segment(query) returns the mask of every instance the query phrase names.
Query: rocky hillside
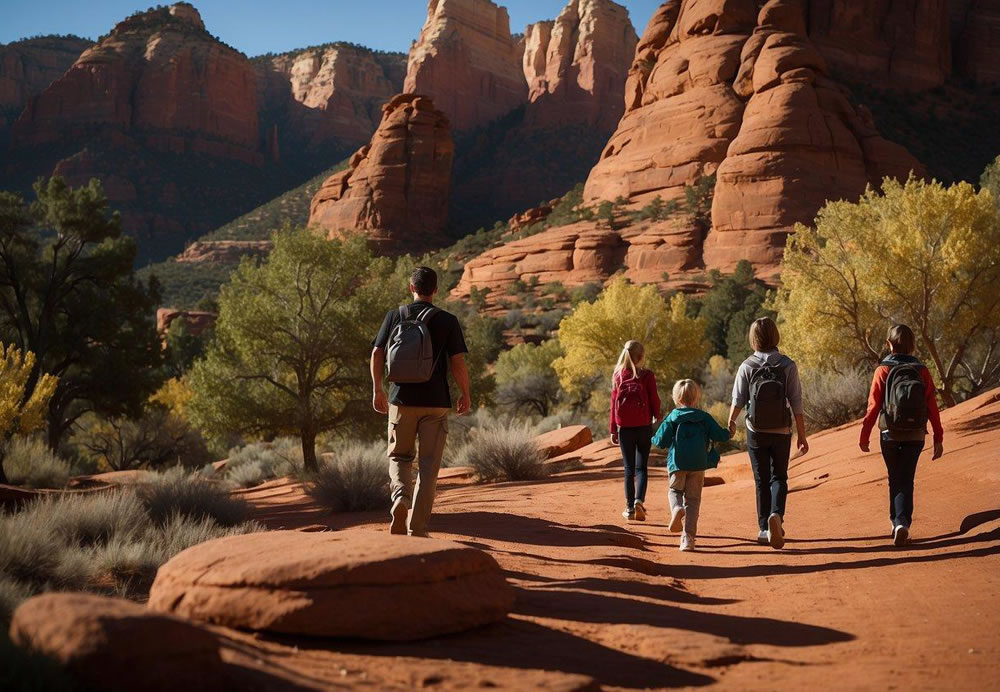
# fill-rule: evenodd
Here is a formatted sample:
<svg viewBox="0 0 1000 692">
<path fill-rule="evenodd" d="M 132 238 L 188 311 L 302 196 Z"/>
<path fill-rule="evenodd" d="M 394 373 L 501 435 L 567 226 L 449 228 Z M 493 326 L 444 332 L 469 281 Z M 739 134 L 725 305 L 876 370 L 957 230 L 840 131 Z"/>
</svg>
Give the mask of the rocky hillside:
<svg viewBox="0 0 1000 692">
<path fill-rule="evenodd" d="M 40 93 L 68 70 L 82 53 L 93 44 L 92 40 L 74 36 L 43 36 L 0 45 L 0 146 L 3 145 L 7 130 L 32 97 Z"/>
</svg>

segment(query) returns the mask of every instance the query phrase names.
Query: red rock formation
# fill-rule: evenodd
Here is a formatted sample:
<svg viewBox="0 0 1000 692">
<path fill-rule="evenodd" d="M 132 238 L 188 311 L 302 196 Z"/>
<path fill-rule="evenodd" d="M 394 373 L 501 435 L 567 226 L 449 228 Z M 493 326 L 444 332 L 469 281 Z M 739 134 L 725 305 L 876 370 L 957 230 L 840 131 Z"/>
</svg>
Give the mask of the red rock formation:
<svg viewBox="0 0 1000 692">
<path fill-rule="evenodd" d="M 484 125 L 505 114 L 527 101 L 527 90 L 521 65 L 522 45 L 511 37 L 507 10 L 488 0 L 429 0 L 427 18 L 419 37 L 410 50 L 403 92 L 425 94 L 432 98 L 451 121 L 456 131 L 468 130 Z"/>
<path fill-rule="evenodd" d="M 829 78 L 825 60 L 806 36 L 805 16 L 799 0 L 769 0 L 758 13 L 756 0 L 670 0 L 658 9 L 638 47 L 626 88 L 626 114 L 586 184 L 585 199 L 591 202 L 625 197 L 638 206 L 658 195 L 664 199 L 681 198 L 685 187 L 707 175 L 718 174 L 712 210 L 712 230 L 705 240 L 703 265 L 730 271 L 741 258 L 750 259 L 765 277 L 778 271 L 786 235 L 797 221 L 809 223 L 826 199 L 856 198 L 870 181 L 877 184 L 884 175 L 903 177 L 920 166 L 905 150 L 880 138 L 867 111 L 851 105 L 847 92 Z"/>
<path fill-rule="evenodd" d="M 523 66 L 529 89 L 528 123 L 537 127 L 582 122 L 612 131 L 621 116 L 625 79 L 638 40 L 626 8 L 609 0 L 571 0 L 554 22 L 541 22 L 526 27 Z"/>
<path fill-rule="evenodd" d="M 808 0 L 808 35 L 835 74 L 884 88 L 900 88 L 916 90 L 935 87 L 943 83 L 951 73 L 952 62 L 947 0 Z"/>
<path fill-rule="evenodd" d="M 81 38 L 52 36 L 19 41 L 0 46 L 0 128 L 9 125 L 32 97 L 40 93 L 69 69 L 84 50 L 93 45 L 92 41 Z"/>
<path fill-rule="evenodd" d="M 362 148 L 352 157 L 349 168 L 328 178 L 313 197 L 308 225 L 320 228 L 331 236 L 355 233 L 365 233 L 376 251 L 386 254 L 399 254 L 425 250 L 444 245 L 453 150 L 449 121 L 427 97 L 402 93 L 385 106 L 382 120 L 369 145 Z"/>
<path fill-rule="evenodd" d="M 955 73 L 982 83 L 1000 83 L 1000 2 L 996 0 L 952 0 L 949 4 L 952 20 L 952 29 L 953 61 Z"/>
<path fill-rule="evenodd" d="M 181 319 L 187 327 L 189 335 L 199 336 L 207 330 L 213 328 L 218 317 L 215 313 L 199 311 L 190 311 L 171 308 L 158 308 L 156 317 L 158 333 L 162 336 L 166 335 L 174 319 Z"/>
<path fill-rule="evenodd" d="M 199 241 L 191 244 L 176 258 L 176 262 L 197 264 L 204 263 L 231 264 L 238 264 L 243 257 L 263 257 L 270 253 L 272 246 L 271 241 L 240 241 L 226 240 L 224 241 Z"/>
<path fill-rule="evenodd" d="M 12 127 L 11 145 L 19 148 L 91 135 L 95 131 L 113 130 L 138 136 L 151 149 L 180 152 L 193 151 L 250 162 L 259 162 L 257 107 L 254 74 L 246 57 L 217 41 L 206 30 L 197 11 L 185 2 L 140 13 L 119 23 L 107 37 L 83 53 L 66 73 L 32 101 Z"/>
<path fill-rule="evenodd" d="M 278 118 L 283 131 L 313 147 L 330 140 L 355 146 L 367 141 L 378 125 L 382 105 L 402 90 L 407 58 L 402 54 L 377 54 L 366 49 L 346 44 L 336 44 L 282 54 L 254 60 L 254 68 L 257 76 L 258 96 L 263 112 Z"/>
</svg>

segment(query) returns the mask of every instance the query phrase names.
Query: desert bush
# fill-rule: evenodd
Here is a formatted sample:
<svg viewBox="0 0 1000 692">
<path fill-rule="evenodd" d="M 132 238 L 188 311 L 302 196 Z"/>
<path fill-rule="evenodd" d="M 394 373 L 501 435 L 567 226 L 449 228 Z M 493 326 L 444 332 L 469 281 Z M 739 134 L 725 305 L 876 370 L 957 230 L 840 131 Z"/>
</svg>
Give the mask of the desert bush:
<svg viewBox="0 0 1000 692">
<path fill-rule="evenodd" d="M 38 500 L 32 511 L 38 515 L 45 517 L 48 525 L 64 543 L 81 547 L 104 545 L 115 537 L 131 538 L 144 532 L 150 524 L 149 516 L 143 504 L 132 490 L 115 490 L 110 492 L 90 493 L 82 495 L 51 496 Z"/>
<path fill-rule="evenodd" d="M 156 469 L 171 465 L 197 466 L 206 463 L 209 457 L 205 443 L 200 434 L 181 418 L 162 409 L 154 408 L 137 419 L 117 418 L 97 421 L 79 436 L 77 441 L 84 454 L 102 466 L 115 471 L 142 468 Z"/>
<path fill-rule="evenodd" d="M 859 367 L 845 370 L 841 373 L 823 370 L 805 370 L 803 374 L 803 400 L 805 419 L 812 430 L 823 430 L 840 426 L 862 418 L 865 414 L 870 380 L 869 372 Z"/>
<path fill-rule="evenodd" d="M 223 478 L 239 487 L 252 487 L 268 480 L 295 474 L 303 466 L 301 446 L 296 438 L 280 438 L 271 443 L 255 443 L 231 450 L 223 473 Z"/>
<path fill-rule="evenodd" d="M 478 482 L 535 480 L 545 477 L 548 473 L 544 457 L 534 442 L 535 433 L 530 425 L 523 423 L 513 423 L 508 425 L 493 425 L 476 430 L 457 455 L 461 465 L 472 467 Z"/>
<path fill-rule="evenodd" d="M 706 405 L 716 402 L 727 403 L 731 401 L 731 396 L 735 379 L 735 373 L 729 361 L 722 356 L 716 355 L 711 357 L 702 374 L 702 400 Z"/>
<path fill-rule="evenodd" d="M 513 411 L 535 413 L 543 417 L 547 416 L 559 397 L 560 387 L 558 376 L 552 365 L 553 361 L 564 353 L 557 339 L 550 339 L 539 345 L 529 344 L 518 344 L 511 349 L 500 354 L 495 367 L 497 386 L 496 400 L 498 404 Z"/>
<path fill-rule="evenodd" d="M 10 439 L 3 462 L 3 466 L 10 483 L 35 488 L 64 488 L 69 479 L 71 469 L 69 463 L 54 453 L 40 437 L 19 436 Z"/>
<path fill-rule="evenodd" d="M 176 514 L 195 519 L 211 518 L 221 526 L 230 527 L 246 521 L 249 513 L 249 506 L 245 501 L 232 497 L 225 486 L 188 474 L 178 467 L 159 476 L 152 482 L 139 488 L 137 492 L 151 519 L 158 525 L 163 526 Z"/>
<path fill-rule="evenodd" d="M 0 576 L 17 582 L 28 588 L 43 588 L 76 589 L 82 588 L 92 576 L 93 568 L 82 548 L 66 544 L 51 525 L 44 511 L 49 505 L 36 502 L 16 514 L 0 516 Z"/>
<path fill-rule="evenodd" d="M 324 506 L 335 512 L 348 512 L 384 509 L 389 507 L 389 484 L 385 446 L 381 443 L 368 444 L 354 441 L 343 443 L 324 455 L 318 472 L 306 476 L 311 494 Z"/>
</svg>

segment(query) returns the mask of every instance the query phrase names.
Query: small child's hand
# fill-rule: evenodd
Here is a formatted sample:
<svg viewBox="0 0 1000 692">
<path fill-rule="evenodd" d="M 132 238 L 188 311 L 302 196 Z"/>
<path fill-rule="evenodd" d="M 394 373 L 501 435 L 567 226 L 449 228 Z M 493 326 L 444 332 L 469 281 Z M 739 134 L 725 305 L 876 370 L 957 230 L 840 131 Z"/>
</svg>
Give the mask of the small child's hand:
<svg viewBox="0 0 1000 692">
<path fill-rule="evenodd" d="M 942 456 L 944 452 L 943 447 L 943 442 L 935 442 L 934 445 L 934 449 L 932 457 L 932 460 L 936 460 Z"/>
<path fill-rule="evenodd" d="M 619 443 L 619 438 L 617 433 L 612 433 L 610 437 L 610 440 L 613 445 L 618 445 Z"/>
</svg>

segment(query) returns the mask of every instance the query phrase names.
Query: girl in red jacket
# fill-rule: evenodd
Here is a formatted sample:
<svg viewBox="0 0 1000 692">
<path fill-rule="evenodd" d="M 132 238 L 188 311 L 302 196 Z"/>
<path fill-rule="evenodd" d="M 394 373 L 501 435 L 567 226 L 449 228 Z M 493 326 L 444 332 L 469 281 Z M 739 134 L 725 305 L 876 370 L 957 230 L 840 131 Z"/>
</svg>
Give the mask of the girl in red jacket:
<svg viewBox="0 0 1000 692">
<path fill-rule="evenodd" d="M 915 336 L 908 326 L 900 324 L 890 328 L 886 337 L 890 354 L 875 371 L 869 397 L 867 413 L 863 422 L 859 444 L 863 453 L 870 450 L 870 435 L 877 419 L 881 432 L 881 450 L 887 468 L 889 488 L 889 513 L 892 524 L 892 538 L 895 546 L 900 547 L 908 544 L 913 510 L 914 480 L 917 463 L 925 444 L 926 424 L 930 423 L 933 430 L 934 449 L 932 459 L 937 459 L 943 455 L 943 432 L 936 400 L 936 389 L 928 369 L 912 355 L 915 348 Z"/>
<path fill-rule="evenodd" d="M 612 384 L 609 427 L 612 443 L 620 445 L 625 472 L 625 493 L 627 505 L 622 515 L 627 520 L 645 521 L 644 501 L 647 484 L 647 471 L 653 427 L 661 412 L 661 404 L 657 391 L 655 377 L 650 370 L 641 368 L 644 356 L 644 346 L 635 340 L 626 343 L 615 367 Z"/>
</svg>

